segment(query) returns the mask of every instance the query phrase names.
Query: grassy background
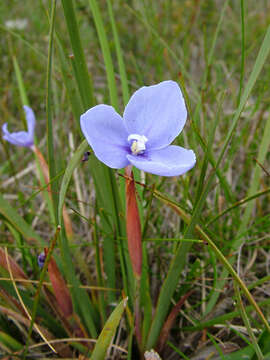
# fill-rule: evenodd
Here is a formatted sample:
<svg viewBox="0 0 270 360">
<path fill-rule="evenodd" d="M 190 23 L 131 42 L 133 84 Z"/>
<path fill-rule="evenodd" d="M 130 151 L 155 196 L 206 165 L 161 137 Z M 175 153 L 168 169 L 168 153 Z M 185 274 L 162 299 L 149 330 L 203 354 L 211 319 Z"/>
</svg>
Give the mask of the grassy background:
<svg viewBox="0 0 270 360">
<path fill-rule="evenodd" d="M 56 4 L 51 76 L 48 65 L 48 51 L 50 36 L 51 3 L 43 1 L 10 1 L 0 3 L 1 33 L 1 62 L 0 113 L 1 123 L 8 122 L 9 129 L 20 130 L 24 125 L 22 99 L 14 66 L 14 58 L 18 62 L 29 103 L 37 115 L 36 141 L 49 164 L 51 179 L 62 171 L 70 174 L 71 182 L 67 192 L 62 194 L 72 222 L 73 234 L 71 240 L 62 232 L 54 250 L 57 263 L 67 282 L 75 289 L 79 284 L 106 287 L 105 291 L 86 290 L 78 295 L 71 291 L 74 310 L 89 337 L 96 338 L 116 303 L 120 302 L 122 289 L 131 296 L 129 306 L 132 315 L 133 301 L 132 277 L 124 243 L 123 179 L 91 158 L 88 163 L 80 163 L 80 157 L 70 159 L 83 140 L 79 127 L 79 115 L 95 103 L 112 103 L 121 114 L 129 97 L 140 86 L 153 84 L 168 79 L 178 81 L 184 91 L 189 111 L 189 118 L 182 134 L 176 139 L 176 143 L 194 150 L 197 157 L 196 167 L 184 176 L 177 178 L 164 178 L 145 174 L 146 188 L 138 187 L 144 239 L 144 273 L 141 306 L 143 310 L 143 338 L 141 351 L 156 345 L 158 334 L 167 315 L 165 308 L 171 309 L 190 289 L 194 290 L 176 317 L 163 353 L 163 359 L 190 359 L 215 357 L 229 359 L 239 359 L 240 353 L 228 355 L 240 349 L 250 360 L 268 354 L 269 334 L 245 297 L 240 297 L 239 290 L 218 254 L 200 241 L 194 228 L 197 224 L 216 245 L 251 291 L 256 302 L 260 304 L 265 317 L 269 318 L 269 192 L 270 95 L 269 90 L 270 66 L 266 55 L 270 47 L 269 36 L 263 43 L 270 18 L 270 6 L 267 1 L 205 1 L 99 1 L 97 10 L 95 1 L 73 1 L 85 63 L 78 47 L 78 58 L 75 52 L 79 41 L 72 42 L 69 31 L 75 33 L 72 15 L 59 0 Z M 36 174 L 35 159 L 29 149 L 17 148 L 1 140 L 1 205 L 1 249 L 7 248 L 9 253 L 20 265 L 31 281 L 40 281 L 40 271 L 37 266 L 36 257 L 55 235 L 57 207 L 61 197 L 62 176 L 53 182 L 53 203 L 51 213 L 43 191 L 36 193 L 40 186 Z M 0 303 L 2 310 L 0 331 L 3 353 L 20 351 L 26 342 L 30 346 L 41 341 L 37 334 L 28 334 L 27 324 L 14 323 L 9 327 L 11 315 L 4 315 L 4 308 L 20 312 L 11 299 L 16 299 L 9 272 L 1 264 Z M 53 319 L 53 310 L 42 291 L 36 322 L 50 331 L 54 338 L 72 337 L 74 329 L 69 334 L 61 318 Z M 136 347 L 132 337 L 132 316 L 127 320 L 121 320 L 114 342 L 130 353 L 112 350 L 107 358 L 136 358 Z M 33 307 L 33 288 L 22 287 L 23 299 L 31 313 Z M 69 350 L 68 357 L 88 354 L 87 349 L 79 342 Z M 27 26 L 21 30 L 9 28 L 7 20 L 27 19 Z M 111 3 L 121 48 L 119 54 L 110 11 Z M 166 277 L 174 260 L 180 275 Z M 172 295 L 165 304 L 167 284 L 172 284 Z M 152 184 L 163 196 L 162 200 L 150 191 Z M 49 348 L 37 348 L 45 356 Z M 153 323 L 151 311 L 157 307 Z M 231 130 L 231 141 L 224 148 Z M 217 160 L 222 160 L 215 172 Z M 37 353 L 32 348 L 29 357 Z M 183 238 L 195 240 L 179 242 Z M 249 322 L 245 321 L 244 308 Z M 225 157 L 219 158 L 224 149 Z M 241 112 L 241 100 L 245 106 Z M 187 221 L 183 213 L 192 219 Z"/>
</svg>

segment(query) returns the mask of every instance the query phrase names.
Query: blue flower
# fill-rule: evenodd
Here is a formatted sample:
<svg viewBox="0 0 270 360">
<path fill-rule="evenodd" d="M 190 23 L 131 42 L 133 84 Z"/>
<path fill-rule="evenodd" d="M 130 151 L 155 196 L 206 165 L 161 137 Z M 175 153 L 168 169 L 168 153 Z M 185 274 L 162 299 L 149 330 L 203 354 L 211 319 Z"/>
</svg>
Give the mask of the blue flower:
<svg viewBox="0 0 270 360">
<path fill-rule="evenodd" d="M 12 144 L 18 146 L 28 147 L 32 147 L 34 143 L 34 137 L 35 121 L 35 117 L 34 113 L 30 107 L 24 105 L 24 109 L 26 116 L 28 131 L 22 131 L 10 133 L 7 128 L 7 123 L 3 124 L 2 129 L 3 134 L 3 138 Z"/>
<path fill-rule="evenodd" d="M 142 87 L 133 94 L 124 111 L 123 118 L 110 106 L 102 104 L 96 106 L 90 109 L 81 116 L 80 120 L 81 128 L 83 133 L 98 159 L 111 168 L 123 168 L 130 164 L 141 170 L 154 174 L 165 176 L 175 176 L 183 174 L 189 170 L 195 165 L 196 159 L 194 152 L 178 146 L 170 145 L 173 140 L 177 137 L 182 130 L 186 122 L 187 112 L 181 91 L 177 83 L 169 80 L 170 81 L 164 81 L 156 85 Z"/>
</svg>

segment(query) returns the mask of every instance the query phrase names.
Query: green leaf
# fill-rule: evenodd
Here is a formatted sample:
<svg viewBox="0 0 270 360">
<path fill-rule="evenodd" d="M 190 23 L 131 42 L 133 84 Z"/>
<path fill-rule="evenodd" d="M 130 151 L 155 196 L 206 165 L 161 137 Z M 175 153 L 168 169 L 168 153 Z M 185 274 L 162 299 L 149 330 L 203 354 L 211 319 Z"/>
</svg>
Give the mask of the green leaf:
<svg viewBox="0 0 270 360">
<path fill-rule="evenodd" d="M 127 303 L 127 298 L 125 298 L 125 299 L 121 301 L 112 313 L 106 322 L 105 325 L 102 330 L 101 334 L 99 336 L 96 344 L 90 359 L 93 360 L 101 360 L 105 359 L 107 352 L 108 348 L 110 345 L 119 323 Z"/>
<path fill-rule="evenodd" d="M 12 351 L 20 351 L 23 347 L 24 346 L 15 339 L 6 333 L 2 331 L 0 331 L 0 343 L 4 346 L 8 348 Z"/>
</svg>

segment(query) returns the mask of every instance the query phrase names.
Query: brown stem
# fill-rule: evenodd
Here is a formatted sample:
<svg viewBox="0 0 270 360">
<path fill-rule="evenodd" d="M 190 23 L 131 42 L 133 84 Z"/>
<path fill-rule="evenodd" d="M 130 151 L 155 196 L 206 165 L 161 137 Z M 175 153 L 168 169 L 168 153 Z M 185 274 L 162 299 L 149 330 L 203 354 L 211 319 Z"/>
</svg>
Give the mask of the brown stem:
<svg viewBox="0 0 270 360">
<path fill-rule="evenodd" d="M 33 145 L 32 149 L 36 156 L 38 160 L 43 176 L 46 185 L 47 183 L 48 185 L 48 193 L 51 199 L 51 187 L 49 183 L 50 181 L 48 164 L 40 151 L 37 146 Z M 64 204 L 63 209 L 63 216 L 64 224 L 66 232 L 68 238 L 71 238 L 73 235 L 72 224 L 66 208 Z"/>
</svg>

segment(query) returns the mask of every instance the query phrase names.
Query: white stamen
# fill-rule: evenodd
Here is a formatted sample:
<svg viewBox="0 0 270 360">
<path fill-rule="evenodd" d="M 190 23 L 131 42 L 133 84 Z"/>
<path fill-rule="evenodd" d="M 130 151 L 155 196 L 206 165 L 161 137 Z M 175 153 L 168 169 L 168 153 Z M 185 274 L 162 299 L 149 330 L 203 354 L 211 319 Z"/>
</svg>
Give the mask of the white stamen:
<svg viewBox="0 0 270 360">
<path fill-rule="evenodd" d="M 133 155 L 135 155 L 142 154 L 145 150 L 146 148 L 145 143 L 149 140 L 143 135 L 136 134 L 133 134 L 129 135 L 127 140 L 132 142 L 130 147 Z"/>
</svg>

